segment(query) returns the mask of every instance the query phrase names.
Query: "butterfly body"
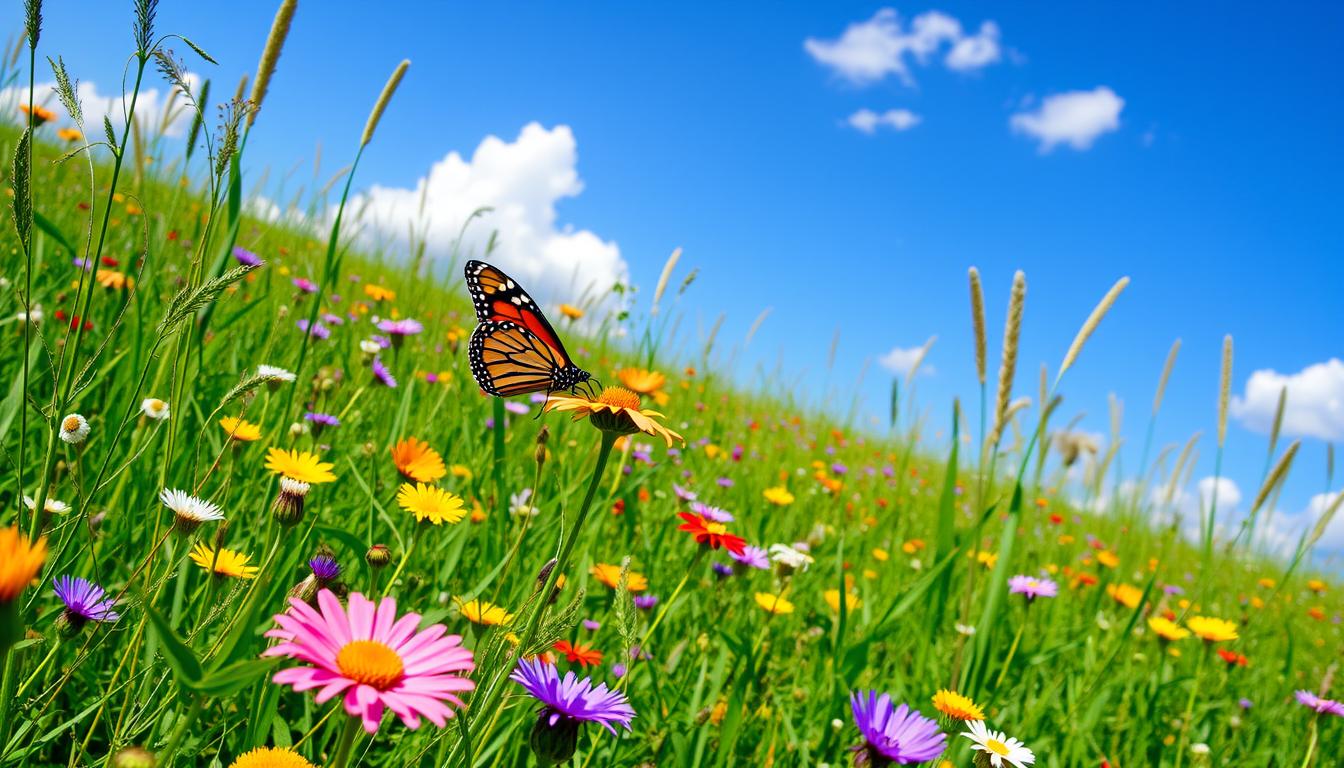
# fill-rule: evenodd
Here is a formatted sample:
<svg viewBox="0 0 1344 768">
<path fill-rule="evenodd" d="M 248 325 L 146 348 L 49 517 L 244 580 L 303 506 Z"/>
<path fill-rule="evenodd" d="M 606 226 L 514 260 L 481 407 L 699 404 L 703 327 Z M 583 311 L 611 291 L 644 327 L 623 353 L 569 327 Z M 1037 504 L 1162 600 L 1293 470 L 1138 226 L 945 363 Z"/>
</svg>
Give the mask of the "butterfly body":
<svg viewBox="0 0 1344 768">
<path fill-rule="evenodd" d="M 570 390 L 592 378 L 589 373 L 574 365 L 557 334 L 537 305 L 518 283 L 494 266 L 472 259 L 465 266 L 466 281 L 479 322 L 468 344 L 468 355 L 473 375 L 481 389 L 488 394 L 504 397 L 532 393 Z"/>
</svg>

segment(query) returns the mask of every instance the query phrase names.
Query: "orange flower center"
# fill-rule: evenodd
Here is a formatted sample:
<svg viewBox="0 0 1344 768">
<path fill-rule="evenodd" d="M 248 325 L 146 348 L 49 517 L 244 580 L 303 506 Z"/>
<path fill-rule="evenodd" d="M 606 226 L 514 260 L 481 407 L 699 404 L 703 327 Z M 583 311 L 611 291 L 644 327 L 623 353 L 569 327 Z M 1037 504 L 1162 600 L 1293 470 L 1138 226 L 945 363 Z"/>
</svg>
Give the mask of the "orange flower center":
<svg viewBox="0 0 1344 768">
<path fill-rule="evenodd" d="M 726 525 L 716 522 L 707 522 L 704 527 L 707 532 L 711 534 L 720 535 L 724 534 L 728 531 Z"/>
<path fill-rule="evenodd" d="M 380 690 L 387 690 L 400 681 L 404 672 L 404 665 L 400 656 L 391 648 L 380 642 L 369 640 L 356 640 L 345 645 L 337 654 L 336 663 L 341 674 L 361 684 L 365 684 Z"/>
<path fill-rule="evenodd" d="M 1006 756 L 1010 754 L 1010 749 L 1002 742 L 991 738 L 986 740 L 986 746 L 995 753 L 1001 756 Z"/>
<path fill-rule="evenodd" d="M 62 424 L 63 429 L 69 432 L 77 431 L 80 427 L 80 420 L 75 416 L 67 416 L 64 420 Z"/>
<path fill-rule="evenodd" d="M 638 410 L 640 403 L 639 396 L 628 389 L 613 386 L 605 388 L 598 399 L 599 403 L 624 409 Z"/>
</svg>

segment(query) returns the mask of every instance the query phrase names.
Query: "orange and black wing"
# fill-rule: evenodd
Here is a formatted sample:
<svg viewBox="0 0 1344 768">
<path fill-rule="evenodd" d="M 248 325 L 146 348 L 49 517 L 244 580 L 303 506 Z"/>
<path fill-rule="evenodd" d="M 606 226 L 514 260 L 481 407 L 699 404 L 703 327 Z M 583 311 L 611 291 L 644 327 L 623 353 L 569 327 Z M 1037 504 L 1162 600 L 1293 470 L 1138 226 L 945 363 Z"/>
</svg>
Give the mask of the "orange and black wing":
<svg viewBox="0 0 1344 768">
<path fill-rule="evenodd" d="M 487 320 L 480 323 L 472 334 L 468 349 L 468 353 L 472 373 L 482 390 L 491 395 L 503 397 L 539 392 L 546 392 L 556 389 L 556 374 L 566 368 L 553 349 L 522 326 L 512 322 L 496 322 Z"/>
<path fill-rule="evenodd" d="M 466 262 L 464 271 L 468 288 L 479 322 L 514 323 L 528 331 L 553 350 L 559 361 L 559 367 L 570 366 L 571 360 L 560 338 L 535 302 L 518 283 L 494 266 L 475 260 Z"/>
</svg>

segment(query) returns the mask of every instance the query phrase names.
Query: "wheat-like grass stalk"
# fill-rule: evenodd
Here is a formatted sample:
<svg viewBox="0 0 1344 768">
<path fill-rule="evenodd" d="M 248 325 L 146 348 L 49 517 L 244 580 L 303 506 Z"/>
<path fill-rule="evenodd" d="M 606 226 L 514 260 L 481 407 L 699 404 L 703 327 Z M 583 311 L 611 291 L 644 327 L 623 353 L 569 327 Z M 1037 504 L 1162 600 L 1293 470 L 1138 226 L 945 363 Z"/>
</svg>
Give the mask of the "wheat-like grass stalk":
<svg viewBox="0 0 1344 768">
<path fill-rule="evenodd" d="M 1181 477 L 1186 465 L 1192 454 L 1194 448 L 1201 436 L 1201 432 L 1195 432 L 1181 450 L 1173 467 L 1164 496 L 1164 503 L 1169 506 L 1174 499 L 1176 490 L 1179 486 Z"/>
<path fill-rule="evenodd" d="M 1310 548 L 1323 536 L 1344 501 L 1344 490 L 1335 494 L 1333 501 L 1329 504 L 1315 524 L 1306 541 L 1305 547 Z"/>
<path fill-rule="evenodd" d="M 1152 413 L 1155 417 L 1160 409 L 1165 393 L 1182 341 L 1178 338 L 1173 343 L 1170 349 L 1159 380 L 1153 403 Z"/>
<path fill-rule="evenodd" d="M 767 307 L 760 313 L 750 327 L 748 332 L 744 341 L 744 348 L 749 345 L 752 339 L 765 320 L 772 311 L 772 307 Z"/>
<path fill-rule="evenodd" d="M 937 341 L 937 336 L 935 335 L 930 337 L 920 349 L 906 374 L 905 379 L 908 387 L 915 376 L 925 359 L 932 346 Z"/>
<path fill-rule="evenodd" d="M 656 286 L 650 311 L 651 316 L 658 314 L 659 303 L 670 281 L 671 276 L 682 254 L 682 249 L 678 246 L 668 258 L 664 265 L 658 282 Z"/>
<path fill-rule="evenodd" d="M 1281 431 L 1285 411 L 1288 392 L 1287 387 L 1285 386 L 1281 388 L 1277 402 L 1275 414 L 1269 438 L 1269 452 L 1271 456 L 1277 444 Z"/>
<path fill-rule="evenodd" d="M 1233 341 L 1231 335 L 1226 335 L 1223 342 L 1220 375 L 1220 383 L 1218 407 L 1218 424 L 1217 441 L 1219 449 L 1225 444 L 1227 417 L 1230 394 L 1233 359 Z"/>
<path fill-rule="evenodd" d="M 1019 339 L 1026 292 L 1026 283 L 1025 274 L 1019 270 L 1014 275 L 1004 333 L 1004 339 L 997 391 L 994 426 L 991 431 L 994 436 L 991 445 L 997 444 L 997 440 L 1006 424 L 1017 360 Z"/>
<path fill-rule="evenodd" d="M 1300 446 L 1300 441 L 1294 441 L 1285 451 L 1266 478 L 1258 492 L 1250 509 L 1250 514 L 1253 515 L 1259 510 L 1271 493 L 1285 478 L 1297 453 Z"/>
<path fill-rule="evenodd" d="M 393 72 L 386 83 L 370 114 L 361 138 L 360 147 L 366 146 L 372 139 L 377 126 L 386 108 L 410 65 L 409 59 L 402 61 Z"/>
<path fill-rule="evenodd" d="M 986 365 L 987 347 L 985 313 L 983 291 L 979 273 L 975 267 L 971 267 L 968 272 L 975 347 L 975 359 L 978 381 L 983 386 L 986 382 Z"/>
<path fill-rule="evenodd" d="M 250 81 L 248 73 L 244 73 L 240 78 L 234 97 L 233 101 L 242 101 Z"/>
<path fill-rule="evenodd" d="M 1056 382 L 1073 365 L 1087 340 L 1093 334 L 1100 323 L 1130 281 L 1129 277 L 1122 277 L 1114 284 L 1097 305 L 1079 330 L 1069 348 L 1056 378 Z"/>
<path fill-rule="evenodd" d="M 259 62 L 250 100 L 254 106 L 247 119 L 247 128 L 252 126 L 267 94 L 270 81 L 275 71 L 287 37 L 297 5 L 297 0 L 283 0 L 274 18 L 273 23 Z"/>
</svg>

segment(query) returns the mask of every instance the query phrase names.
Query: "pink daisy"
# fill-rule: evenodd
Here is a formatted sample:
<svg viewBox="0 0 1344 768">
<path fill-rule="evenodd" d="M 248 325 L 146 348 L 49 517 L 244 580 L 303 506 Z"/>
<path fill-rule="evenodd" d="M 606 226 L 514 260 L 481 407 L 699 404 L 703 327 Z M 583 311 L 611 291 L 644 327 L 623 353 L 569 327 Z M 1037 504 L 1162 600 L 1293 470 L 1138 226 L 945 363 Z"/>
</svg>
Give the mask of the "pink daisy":
<svg viewBox="0 0 1344 768">
<path fill-rule="evenodd" d="M 417 632 L 422 616 L 411 612 L 398 619 L 395 599 L 386 596 L 376 605 L 359 593 L 350 593 L 346 609 L 329 589 L 318 593 L 318 609 L 292 598 L 288 612 L 274 616 L 278 626 L 265 634 L 282 642 L 266 650 L 262 656 L 286 656 L 312 665 L 283 669 L 274 676 L 273 682 L 292 686 L 296 692 L 319 688 L 315 700 L 319 705 L 344 692 L 344 706 L 350 717 L 361 717 L 365 731 L 376 734 L 385 709 L 391 709 L 409 729 L 419 728 L 422 715 L 441 729 L 454 714 L 449 705 L 461 708 L 464 704 L 457 694 L 475 689 L 474 681 L 454 673 L 468 673 L 474 668 L 473 653 L 462 646 L 460 635 L 445 635 L 446 627 L 439 623 Z"/>
</svg>

